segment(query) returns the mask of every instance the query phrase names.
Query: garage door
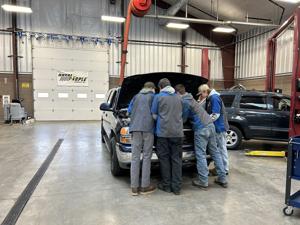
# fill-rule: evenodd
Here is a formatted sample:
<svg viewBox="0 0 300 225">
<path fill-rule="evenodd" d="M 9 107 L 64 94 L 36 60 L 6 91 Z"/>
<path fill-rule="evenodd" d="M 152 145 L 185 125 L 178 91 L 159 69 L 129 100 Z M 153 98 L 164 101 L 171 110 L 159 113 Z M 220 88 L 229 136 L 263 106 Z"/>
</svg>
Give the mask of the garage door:
<svg viewBox="0 0 300 225">
<path fill-rule="evenodd" d="M 104 96 L 108 89 L 108 52 L 105 46 L 93 49 L 73 48 L 60 48 L 33 46 L 33 76 L 34 98 L 34 113 L 36 120 L 40 121 L 63 120 L 100 120 L 99 104 L 104 101 Z"/>
</svg>

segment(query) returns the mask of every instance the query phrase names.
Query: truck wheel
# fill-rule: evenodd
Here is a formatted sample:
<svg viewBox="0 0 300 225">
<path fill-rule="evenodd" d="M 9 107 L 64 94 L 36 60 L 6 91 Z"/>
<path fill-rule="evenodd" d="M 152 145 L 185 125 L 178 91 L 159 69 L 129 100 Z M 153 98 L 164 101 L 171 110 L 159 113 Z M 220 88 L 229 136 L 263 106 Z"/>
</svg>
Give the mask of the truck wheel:
<svg viewBox="0 0 300 225">
<path fill-rule="evenodd" d="M 226 138 L 227 140 L 227 149 L 234 150 L 238 150 L 238 149 L 240 146 L 241 145 L 243 136 L 242 133 L 239 128 L 236 127 L 232 125 L 230 125 L 230 127 L 228 131 L 227 132 Z"/>
<path fill-rule="evenodd" d="M 111 140 L 111 172 L 113 176 L 118 176 L 122 175 L 122 169 L 120 167 L 116 151 L 116 141 L 115 137 L 112 137 Z"/>
</svg>

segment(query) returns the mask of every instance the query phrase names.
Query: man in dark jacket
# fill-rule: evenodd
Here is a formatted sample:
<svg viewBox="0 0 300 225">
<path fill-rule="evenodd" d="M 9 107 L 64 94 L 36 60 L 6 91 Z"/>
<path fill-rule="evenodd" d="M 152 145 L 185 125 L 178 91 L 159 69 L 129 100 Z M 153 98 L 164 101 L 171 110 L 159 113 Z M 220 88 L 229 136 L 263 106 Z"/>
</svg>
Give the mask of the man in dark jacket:
<svg viewBox="0 0 300 225">
<path fill-rule="evenodd" d="M 143 88 L 131 101 L 128 108 L 128 112 L 131 120 L 129 130 L 132 135 L 132 150 L 131 173 L 131 181 L 132 195 L 138 195 L 140 190 L 140 194 L 147 194 L 153 192 L 156 188 L 150 184 L 151 161 L 153 145 L 154 137 L 154 120 L 151 114 L 151 106 L 153 99 L 155 91 L 155 87 L 154 83 L 150 82 L 146 82 Z M 142 174 L 141 185 L 141 189 L 139 189 L 140 165 L 140 159 L 142 150 L 143 152 Z"/>
<path fill-rule="evenodd" d="M 161 92 L 155 96 L 153 102 L 151 110 L 153 116 L 156 120 L 156 128 L 155 132 L 157 136 L 157 154 L 159 159 L 162 181 L 158 186 L 159 189 L 168 192 L 172 192 L 177 195 L 179 195 L 181 190 L 182 176 L 182 142 L 183 132 L 182 109 L 182 99 L 175 92 L 174 88 L 172 88 L 169 80 L 165 78 L 159 81 L 158 86 Z"/>
<path fill-rule="evenodd" d="M 203 189 L 206 189 L 208 186 L 208 178 L 209 172 L 207 164 L 206 153 L 207 148 L 215 164 L 218 177 L 214 182 L 227 189 L 227 184 L 226 175 L 220 151 L 217 147 L 215 127 L 211 118 L 202 106 L 195 100 L 191 94 L 186 93 L 184 85 L 178 84 L 175 88 L 178 94 L 182 96 L 184 110 L 183 113 L 183 117 L 184 121 L 189 118 L 192 124 L 194 133 L 194 140 L 195 152 L 197 163 L 198 176 L 199 178 L 193 181 L 193 185 Z"/>
</svg>

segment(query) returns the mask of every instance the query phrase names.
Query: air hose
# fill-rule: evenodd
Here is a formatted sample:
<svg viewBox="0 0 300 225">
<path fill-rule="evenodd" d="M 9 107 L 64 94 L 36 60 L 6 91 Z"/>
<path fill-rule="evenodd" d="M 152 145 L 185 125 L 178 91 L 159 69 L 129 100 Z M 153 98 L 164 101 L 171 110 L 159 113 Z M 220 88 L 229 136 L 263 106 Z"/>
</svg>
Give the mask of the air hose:
<svg viewBox="0 0 300 225">
<path fill-rule="evenodd" d="M 125 26 L 124 35 L 124 39 L 122 49 L 121 63 L 120 76 L 120 80 L 119 84 L 121 85 L 124 79 L 125 69 L 127 52 L 128 42 L 128 38 L 130 26 L 131 18 L 131 14 L 135 15 L 137 17 L 143 17 L 150 9 L 152 3 L 151 0 L 131 0 L 128 6 L 128 8 Z"/>
</svg>

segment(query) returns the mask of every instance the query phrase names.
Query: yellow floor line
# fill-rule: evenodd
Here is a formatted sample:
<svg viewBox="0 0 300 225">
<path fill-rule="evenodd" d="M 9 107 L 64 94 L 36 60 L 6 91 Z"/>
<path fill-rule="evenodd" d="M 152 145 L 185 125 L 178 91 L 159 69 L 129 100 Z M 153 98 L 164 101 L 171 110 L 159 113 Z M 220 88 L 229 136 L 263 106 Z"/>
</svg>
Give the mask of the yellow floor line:
<svg viewBox="0 0 300 225">
<path fill-rule="evenodd" d="M 256 150 L 252 151 L 249 151 L 245 153 L 245 155 L 250 156 L 259 156 L 274 157 L 285 157 L 285 151 L 267 151 Z"/>
</svg>

